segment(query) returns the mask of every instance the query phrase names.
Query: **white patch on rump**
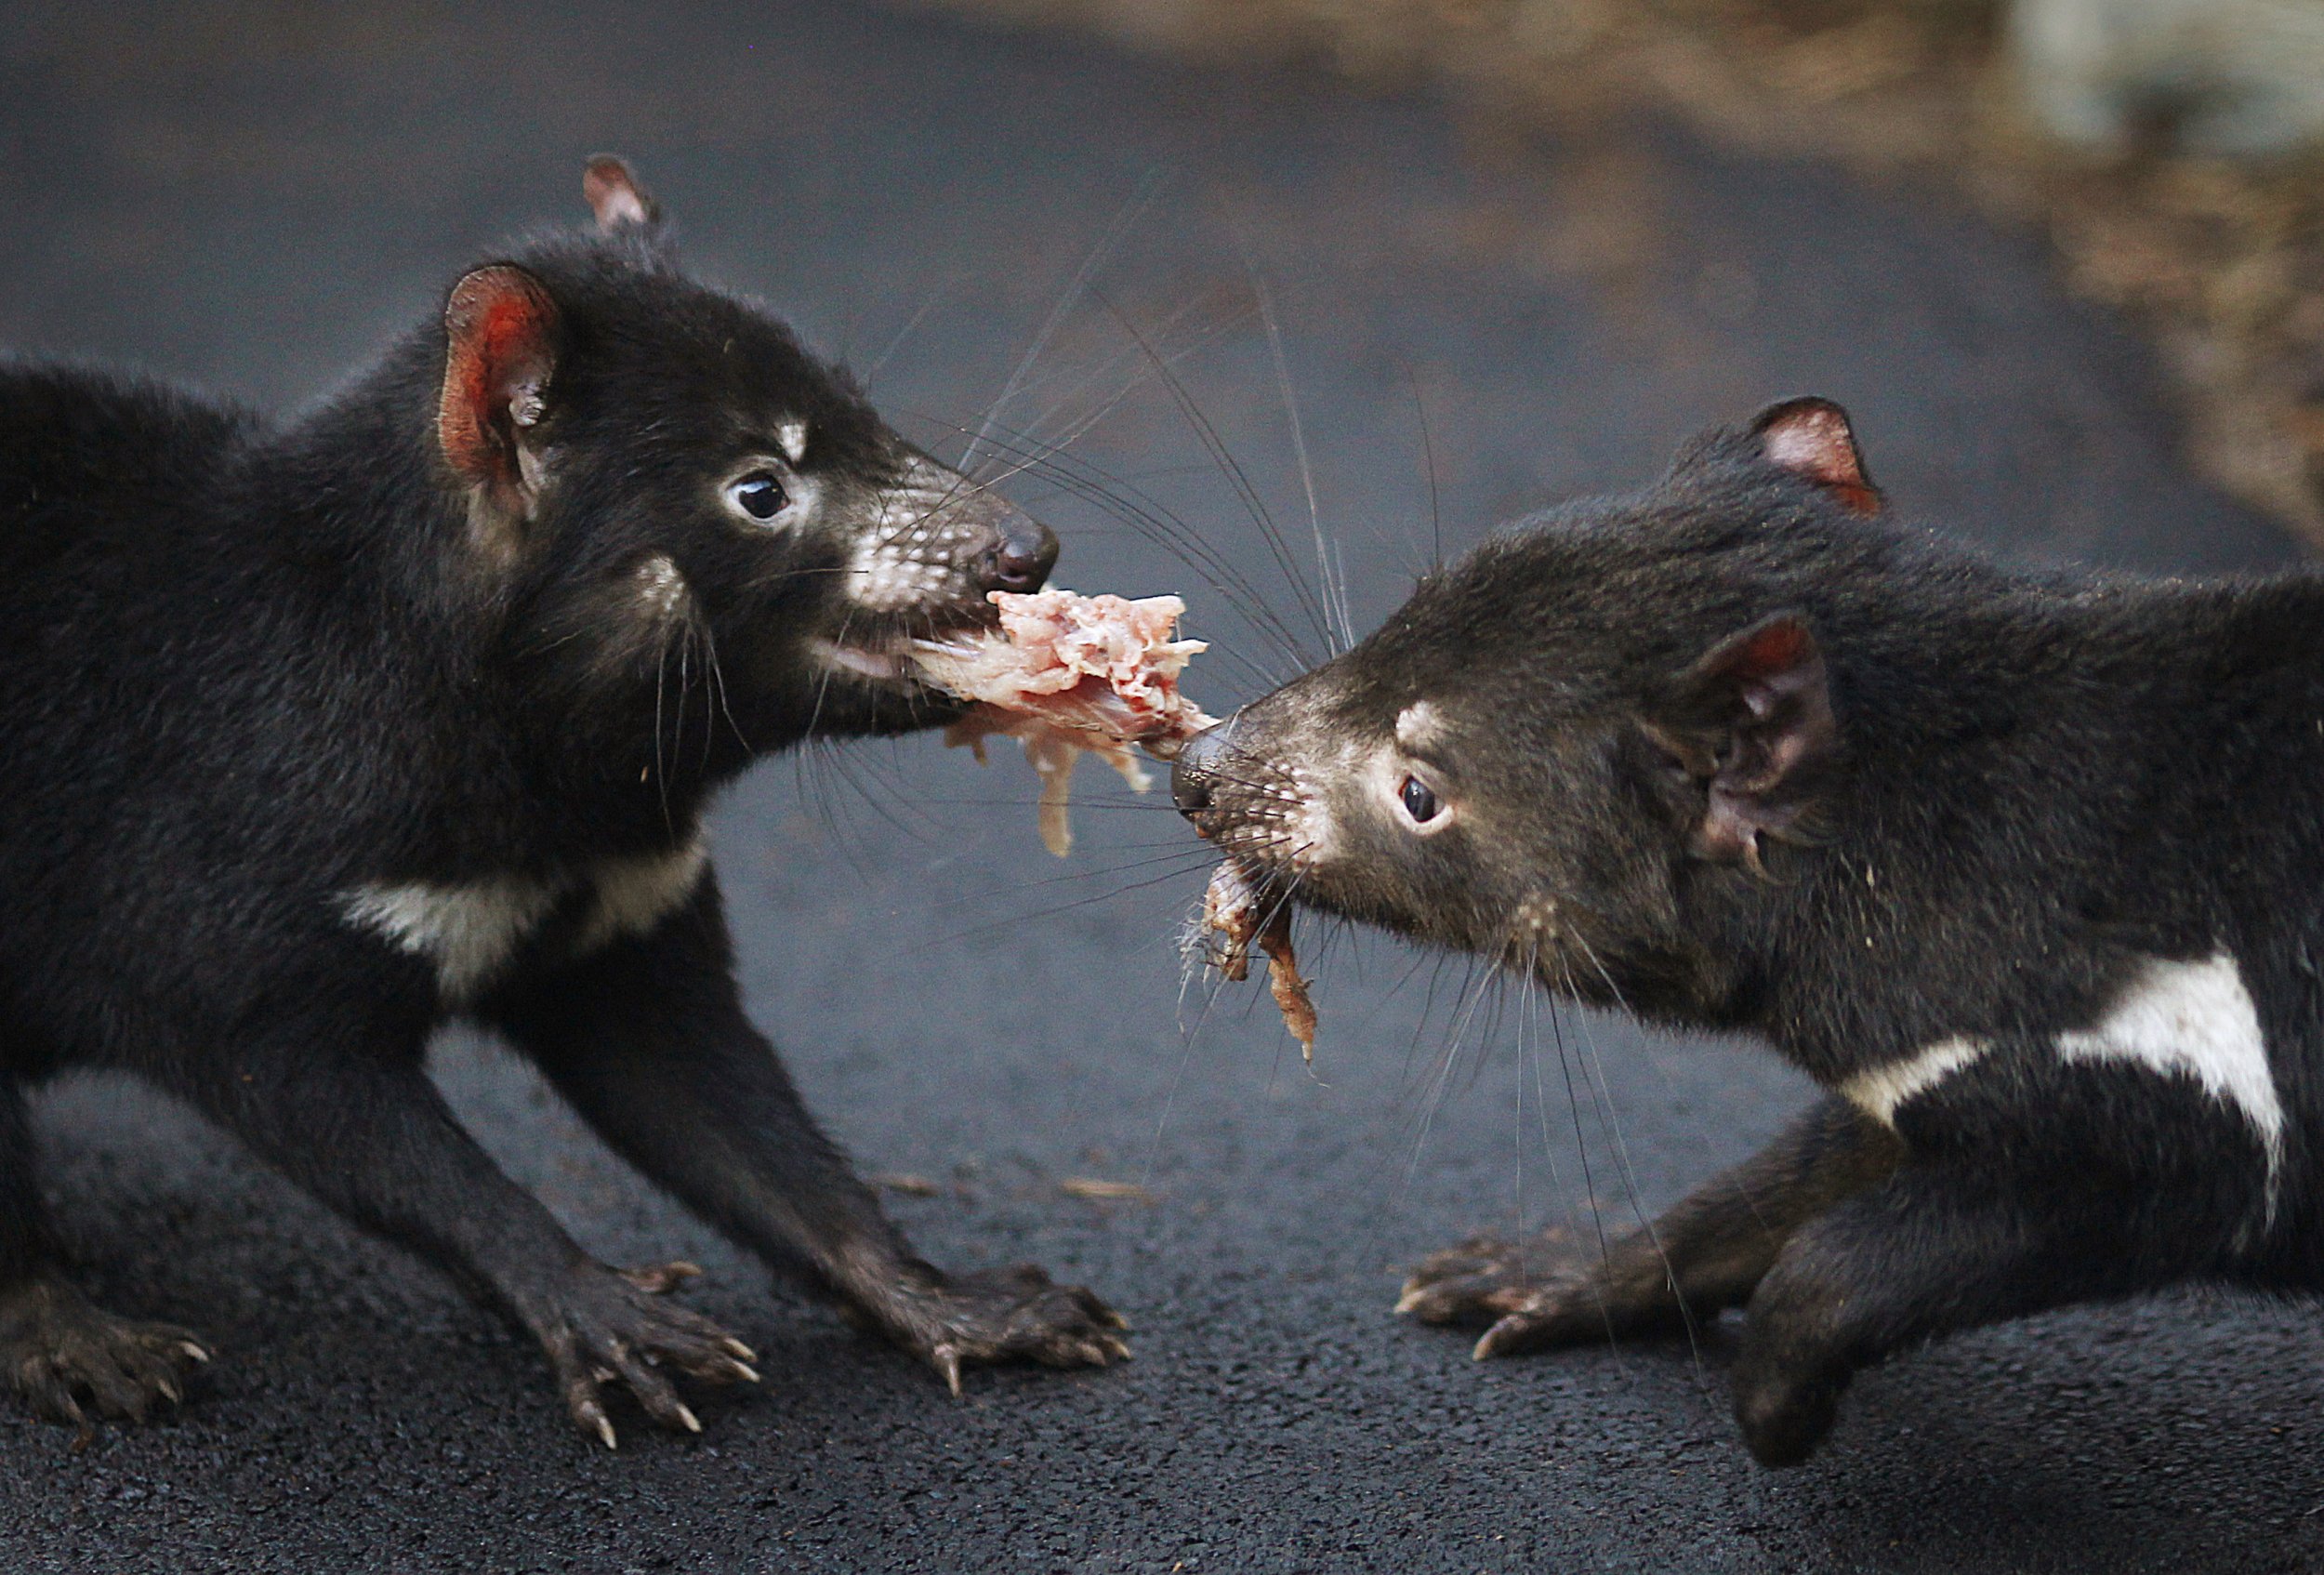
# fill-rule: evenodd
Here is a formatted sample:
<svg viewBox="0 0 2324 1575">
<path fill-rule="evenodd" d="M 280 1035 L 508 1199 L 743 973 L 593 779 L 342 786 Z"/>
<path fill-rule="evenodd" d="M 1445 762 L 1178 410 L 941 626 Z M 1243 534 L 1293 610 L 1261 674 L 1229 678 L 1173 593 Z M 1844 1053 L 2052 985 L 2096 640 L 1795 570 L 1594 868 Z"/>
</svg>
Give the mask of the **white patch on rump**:
<svg viewBox="0 0 2324 1575">
<path fill-rule="evenodd" d="M 560 886 L 526 877 L 502 875 L 458 886 L 372 883 L 354 888 L 341 896 L 343 909 L 350 921 L 381 935 L 401 950 L 429 960 L 435 968 L 440 994 L 451 1005 L 466 1004 L 499 971 L 522 942 L 554 908 L 561 893 Z"/>
<path fill-rule="evenodd" d="M 513 875 L 489 877 L 461 885 L 376 882 L 359 886 L 340 894 L 341 910 L 351 924 L 376 933 L 401 950 L 427 960 L 434 967 L 441 999 L 453 1009 L 468 1005 L 494 982 L 522 944 L 571 896 L 586 891 L 592 900 L 574 940 L 572 956 L 587 955 L 619 938 L 644 934 L 689 898 L 704 876 L 708 861 L 706 840 L 699 834 L 679 850 L 602 860 L 583 875 L 552 879 Z"/>
<path fill-rule="evenodd" d="M 2063 1062 L 2128 1065 L 2165 1077 L 2191 1079 L 2213 1098 L 2240 1114 L 2259 1135 L 2266 1164 L 2266 1223 L 2274 1221 L 2286 1121 L 2255 1007 L 2233 957 L 2223 951 L 2199 962 L 2146 959 L 2093 1027 L 2057 1033 L 2052 1041 Z M 1952 1037 L 1899 1060 L 1858 1073 L 1841 1083 L 1839 1092 L 1866 1114 L 1893 1128 L 1898 1107 L 1977 1061 L 1992 1048 L 1989 1041 Z"/>
<path fill-rule="evenodd" d="M 1860 1072 L 1841 1083 L 1839 1091 L 1844 1098 L 1882 1125 L 1894 1127 L 1896 1108 L 1981 1058 L 1992 1048 L 1988 1041 L 1954 1037 L 1933 1044 L 1909 1056 Z"/>
<path fill-rule="evenodd" d="M 2268 1166 L 2268 1215 L 2273 1216 L 2285 1120 L 2256 1010 L 2233 957 L 2223 951 L 2201 962 L 2147 960 L 2093 1028 L 2058 1034 L 2055 1046 L 2067 1061 L 2113 1061 L 2143 1065 L 2160 1075 L 2192 1077 L 2215 1099 L 2240 1111 L 2260 1135 Z"/>
</svg>

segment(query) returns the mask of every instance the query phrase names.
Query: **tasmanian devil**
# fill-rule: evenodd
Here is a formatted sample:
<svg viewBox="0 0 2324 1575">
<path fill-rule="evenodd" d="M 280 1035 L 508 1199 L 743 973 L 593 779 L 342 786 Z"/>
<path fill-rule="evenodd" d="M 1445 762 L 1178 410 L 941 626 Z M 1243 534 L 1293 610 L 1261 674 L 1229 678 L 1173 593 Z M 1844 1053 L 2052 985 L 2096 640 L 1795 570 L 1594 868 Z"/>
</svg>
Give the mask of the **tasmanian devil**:
<svg viewBox="0 0 2324 1575">
<path fill-rule="evenodd" d="M 205 1355 L 191 1334 L 99 1311 L 65 1279 L 35 1182 L 23 1090 L 71 1066 L 128 1069 L 182 1097 L 349 1219 L 417 1251 L 539 1339 L 574 1422 L 613 1446 L 601 1384 L 617 1378 L 659 1423 L 699 1430 L 669 1379 L 755 1380 L 749 1350 L 707 1319 L 659 1298 L 690 1266 L 620 1272 L 594 1261 L 458 1127 L 422 1068 L 430 1033 L 456 1015 L 501 1033 L 620 1154 L 737 1241 L 817 1282 L 957 1387 L 963 1361 L 1103 1364 L 1127 1353 L 1105 1304 L 1030 1267 L 953 1276 L 918 1260 L 804 1109 L 772 1049 L 744 1014 L 700 820 L 707 795 L 757 757 L 810 737 L 920 729 L 958 713 L 893 659 L 903 641 L 988 621 L 987 591 L 1037 589 L 1057 554 L 1046 529 L 900 438 L 851 382 L 761 310 L 680 273 L 658 209 L 618 160 L 596 160 L 585 178 L 598 232 L 543 240 L 461 276 L 441 315 L 311 417 L 286 427 L 146 382 L 28 364 L 0 371 L 0 1380 L 51 1417 L 140 1416 Z"/>
<path fill-rule="evenodd" d="M 1824 1436 L 1855 1370 L 1948 1331 L 2188 1280 L 2314 1290 L 2324 1279 L 2317 1136 L 2324 1120 L 2324 581 L 2310 572 L 2227 583 L 2014 571 L 1884 515 L 1842 411 L 1807 398 L 1696 439 L 1647 490 L 1555 509 L 1429 578 L 1378 633 L 1195 739 L 1175 766 L 1174 793 L 1194 824 L 1282 900 L 1489 958 L 1550 990 L 1664 1023 L 1759 1035 L 1829 1092 L 1776 1143 L 1602 1254 L 1476 1238 L 1423 1263 L 1400 1305 L 1429 1322 L 1485 1322 L 1480 1357 L 1663 1328 L 1745 1306 L 1733 1391 L 1747 1444 L 1767 1464 L 1802 1461 Z"/>
</svg>

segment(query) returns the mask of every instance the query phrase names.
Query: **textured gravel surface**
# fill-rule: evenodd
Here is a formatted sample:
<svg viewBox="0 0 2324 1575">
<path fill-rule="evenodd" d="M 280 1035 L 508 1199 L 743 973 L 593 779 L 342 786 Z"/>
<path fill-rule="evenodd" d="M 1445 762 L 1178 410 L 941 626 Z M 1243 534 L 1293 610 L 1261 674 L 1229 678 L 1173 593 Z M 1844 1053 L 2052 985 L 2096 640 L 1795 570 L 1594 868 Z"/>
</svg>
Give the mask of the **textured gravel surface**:
<svg viewBox="0 0 2324 1575">
<path fill-rule="evenodd" d="M 704 1401 L 701 1440 L 652 1436 L 634 1415 L 613 1456 L 568 1430 L 533 1352 L 409 1260 L 356 1237 L 188 1116 L 132 1088 L 76 1082 L 44 1098 L 50 1181 L 94 1290 L 114 1307 L 201 1329 L 220 1357 L 182 1416 L 90 1445 L 0 1410 L 0 1569 L 187 1570 L 794 1568 L 866 1570 L 2263 1570 L 2324 1564 L 2324 1344 L 2312 1306 L 2182 1297 L 2056 1316 L 1959 1340 L 1862 1380 L 1823 1456 L 1779 1476 L 1750 1465 L 1725 1415 L 1726 1330 L 1703 1341 L 1472 1365 L 1464 1340 L 1388 1317 L 1400 1265 L 1470 1227 L 1660 1206 L 1778 1125 L 1804 1088 L 1756 1048 L 1672 1041 L 1471 990 L 1468 972 L 1353 937 L 1319 952 L 1324 1034 L 1310 1078 L 1253 989 L 1182 997 L 1174 938 L 1200 882 L 1200 854 L 1161 806 L 1089 784 L 1069 864 L 1039 851 L 1022 764 L 978 769 L 926 738 L 767 765 L 724 801 L 716 833 L 753 1001 L 822 1114 L 871 1170 L 916 1181 L 891 1203 L 929 1255 L 957 1264 L 1030 1257 L 1099 1287 L 1138 1320 L 1138 1360 L 1115 1372 L 978 1374 L 964 1398 L 765 1278 L 614 1163 L 511 1061 L 461 1036 L 441 1047 L 441 1079 L 504 1162 L 609 1259 L 686 1253 L 711 1271 L 693 1295 L 760 1349 L 763 1390 Z M 1737 163 L 1655 129 L 1580 147 L 1467 134 L 1429 106 L 1358 100 L 1305 79 L 1239 80 L 839 4 L 437 9 L 390 0 L 333 23 L 287 7 L 23 11 L 0 36 L 0 342 L 143 365 L 279 408 L 321 395 L 499 234 L 572 216 L 580 158 L 606 146 L 631 152 L 681 220 L 699 269 L 777 303 L 931 443 L 975 424 L 1053 314 L 1060 324 L 998 420 L 1058 438 L 1146 367 L 1136 325 L 1311 563 L 1304 489 L 1253 281 L 1264 285 L 1358 628 L 1393 607 L 1417 564 L 1538 500 L 1644 478 L 1690 429 L 1810 389 L 1847 402 L 1898 504 L 2021 554 L 2181 571 L 2281 562 L 2286 543 L 2184 475 L 2148 361 L 2121 330 L 2063 299 L 2033 253 L 1914 190 L 1864 192 L 1815 169 Z M 1070 453 L 1182 518 L 1308 640 L 1294 593 L 1162 381 L 1146 377 Z M 1196 629 L 1220 641 L 1194 684 L 1220 710 L 1287 665 L 1216 584 L 1080 496 L 1049 466 L 1008 483 L 1066 536 L 1065 584 L 1188 595 Z M 1137 1183 L 1144 1198 L 1088 1198 L 1066 1183 Z"/>
</svg>

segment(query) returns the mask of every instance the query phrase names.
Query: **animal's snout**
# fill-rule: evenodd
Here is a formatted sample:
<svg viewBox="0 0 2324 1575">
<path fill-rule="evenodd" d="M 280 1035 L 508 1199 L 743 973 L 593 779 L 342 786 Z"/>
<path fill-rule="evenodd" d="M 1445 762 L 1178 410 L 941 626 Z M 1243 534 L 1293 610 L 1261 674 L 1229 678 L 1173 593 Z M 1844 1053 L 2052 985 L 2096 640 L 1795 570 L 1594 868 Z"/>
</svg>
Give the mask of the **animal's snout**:
<svg viewBox="0 0 2324 1575">
<path fill-rule="evenodd" d="M 1053 567 L 1061 549 L 1052 531 L 1028 516 L 1012 511 L 997 525 L 998 540 L 979 560 L 977 577 L 982 589 L 1023 593 L 1039 590 Z"/>
<path fill-rule="evenodd" d="M 1171 788 L 1173 801 L 1180 813 L 1190 817 L 1210 808 L 1217 771 L 1223 761 L 1233 722 L 1229 721 L 1209 728 L 1184 742 L 1171 767 Z"/>
</svg>

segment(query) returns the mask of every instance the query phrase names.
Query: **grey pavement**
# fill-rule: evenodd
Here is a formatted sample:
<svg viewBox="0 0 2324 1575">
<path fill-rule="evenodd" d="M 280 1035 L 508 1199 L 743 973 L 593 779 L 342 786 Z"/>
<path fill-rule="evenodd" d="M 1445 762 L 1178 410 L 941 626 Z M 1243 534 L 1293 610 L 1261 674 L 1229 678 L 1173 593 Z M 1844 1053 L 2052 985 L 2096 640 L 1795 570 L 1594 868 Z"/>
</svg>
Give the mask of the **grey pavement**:
<svg viewBox="0 0 2324 1575">
<path fill-rule="evenodd" d="M 1677 1041 L 1490 989 L 1469 971 L 1357 935 L 1314 946 L 1324 1029 L 1311 1076 L 1252 989 L 1184 987 L 1175 947 L 1204 860 L 1164 805 L 1086 777 L 1073 859 L 1040 851 L 1022 761 L 982 769 L 927 737 L 770 762 L 727 798 L 715 834 L 752 1002 L 825 1118 L 871 1171 L 931 1183 L 891 1202 L 926 1253 L 953 1265 L 1032 1258 L 1099 1288 L 1137 1320 L 1137 1361 L 1103 1373 L 978 1372 L 964 1397 L 764 1276 L 620 1168 L 509 1058 L 456 1035 L 439 1052 L 442 1082 L 507 1166 L 612 1261 L 685 1253 L 710 1270 L 692 1296 L 759 1348 L 764 1388 L 704 1401 L 700 1440 L 653 1435 L 634 1413 L 611 1456 L 568 1428 L 534 1351 L 407 1258 L 355 1236 L 187 1114 L 131 1087 L 79 1081 L 43 1100 L 50 1182 L 93 1290 L 117 1308 L 204 1330 L 219 1357 L 182 1415 L 73 1450 L 69 1435 L 0 1410 L 0 1570 L 2289 1570 L 2324 1566 L 2324 1340 L 2314 1305 L 2185 1296 L 2067 1313 L 1961 1338 L 1865 1377 L 1823 1455 L 1783 1475 L 1750 1464 L 1725 1412 L 1731 1331 L 1478 1366 L 1462 1338 L 1389 1317 L 1401 1265 L 1475 1226 L 1634 1217 L 1745 1152 L 1805 1098 L 1805 1086 L 1756 1046 Z M 1651 123 L 1568 139 L 1488 131 L 1429 102 L 1364 99 L 1308 76 L 1240 76 L 841 3 L 461 7 L 386 0 L 364 8 L 14 7 L 0 37 L 0 343 L 138 365 L 282 409 L 324 394 L 498 236 L 574 217 L 583 156 L 627 152 L 679 218 L 695 267 L 767 299 L 861 368 L 901 424 L 954 451 L 1041 339 L 994 430 L 1074 442 L 1006 483 L 1064 536 L 1063 584 L 1188 597 L 1193 629 L 1218 642 L 1188 686 L 1221 710 L 1291 663 L 1172 534 L 1197 536 L 1317 653 L 1324 643 L 1169 383 L 1215 429 L 1313 582 L 1313 539 L 1285 393 L 1297 399 L 1319 508 L 1359 629 L 1395 605 L 1417 566 L 1537 502 L 1646 478 L 1687 431 L 1797 391 L 1842 399 L 1899 507 L 2020 555 L 2185 573 L 2288 562 L 2290 541 L 2188 476 L 2151 357 L 2120 325 L 2061 296 L 2030 239 L 1998 235 L 1927 188 L 1864 189 L 1824 169 L 1731 158 Z M 1144 1199 L 1080 1197 L 1081 1179 L 1137 1184 Z"/>
</svg>

